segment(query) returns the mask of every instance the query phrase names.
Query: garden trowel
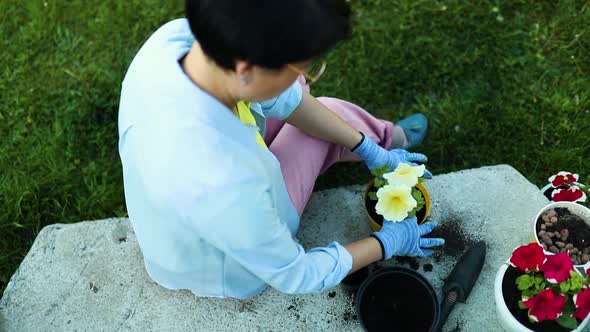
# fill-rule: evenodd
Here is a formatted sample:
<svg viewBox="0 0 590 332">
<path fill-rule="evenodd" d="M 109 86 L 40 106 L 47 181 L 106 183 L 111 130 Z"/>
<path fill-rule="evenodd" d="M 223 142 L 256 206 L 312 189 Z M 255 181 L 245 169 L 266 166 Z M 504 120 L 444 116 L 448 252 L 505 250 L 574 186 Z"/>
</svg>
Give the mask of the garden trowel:
<svg viewBox="0 0 590 332">
<path fill-rule="evenodd" d="M 485 259 L 486 249 L 486 245 L 484 241 L 479 241 L 465 252 L 461 257 L 445 281 L 443 288 L 443 298 L 440 307 L 440 313 L 439 318 L 435 327 L 432 331 L 436 332 L 441 331 L 450 313 L 457 302 L 464 303 L 467 299 L 481 272 Z"/>
</svg>

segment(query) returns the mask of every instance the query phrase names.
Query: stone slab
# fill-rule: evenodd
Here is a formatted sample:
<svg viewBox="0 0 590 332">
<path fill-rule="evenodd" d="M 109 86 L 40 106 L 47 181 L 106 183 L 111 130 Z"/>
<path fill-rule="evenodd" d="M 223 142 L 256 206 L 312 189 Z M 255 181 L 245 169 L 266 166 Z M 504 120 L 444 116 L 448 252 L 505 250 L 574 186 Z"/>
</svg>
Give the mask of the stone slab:
<svg viewBox="0 0 590 332">
<path fill-rule="evenodd" d="M 319 294 L 299 295 L 286 295 L 270 289 L 254 299 L 244 301 L 195 297 L 190 291 L 173 291 L 162 288 L 150 280 L 143 267 L 142 256 L 128 219 L 108 219 L 67 225 L 58 224 L 45 227 L 40 233 L 32 248 L 11 280 L 0 302 L 0 331 L 212 331 L 362 331 L 354 313 L 352 297 L 339 287 Z M 488 246 L 488 256 L 480 278 L 466 304 L 457 304 L 443 331 L 496 331 L 500 329 L 495 318 L 493 294 L 493 280 L 497 269 L 516 246 L 530 241 L 532 219 L 548 201 L 535 186 L 510 166 L 500 165 L 436 176 L 426 184 L 432 196 L 432 218 L 440 221 L 454 238 L 461 238 L 465 242 L 485 240 Z M 362 202 L 363 186 L 351 186 L 314 193 L 302 219 L 302 226 L 298 237 L 306 248 L 325 245 L 334 240 L 344 244 L 370 235 Z M 464 249 L 459 242 L 453 249 L 451 245 L 436 257 L 417 260 L 418 270 L 428 279 L 439 293 L 443 281 Z M 383 265 L 406 265 L 392 259 Z M 433 264 L 431 273 L 424 270 L 425 264 Z"/>
</svg>

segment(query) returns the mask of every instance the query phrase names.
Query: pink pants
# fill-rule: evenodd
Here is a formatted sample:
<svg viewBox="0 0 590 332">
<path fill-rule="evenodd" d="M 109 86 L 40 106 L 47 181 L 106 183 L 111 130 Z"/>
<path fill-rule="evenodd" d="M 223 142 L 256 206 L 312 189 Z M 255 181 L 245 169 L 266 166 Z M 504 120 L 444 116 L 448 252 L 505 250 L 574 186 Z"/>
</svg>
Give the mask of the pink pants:
<svg viewBox="0 0 590 332">
<path fill-rule="evenodd" d="M 343 146 L 334 144 L 309 136 L 299 129 L 276 119 L 267 119 L 264 139 L 271 152 L 276 156 L 280 163 L 287 190 L 294 205 L 300 217 L 312 193 L 317 177 L 335 163 L 341 161 L 359 161 L 358 156 Z M 384 148 L 390 148 L 394 127 L 394 123 L 376 118 L 360 107 L 343 100 L 325 97 L 321 97 L 317 99 L 329 109 L 336 113 L 344 120 L 357 130 L 361 131 Z M 309 86 L 300 78 L 305 91 L 309 91 Z"/>
</svg>

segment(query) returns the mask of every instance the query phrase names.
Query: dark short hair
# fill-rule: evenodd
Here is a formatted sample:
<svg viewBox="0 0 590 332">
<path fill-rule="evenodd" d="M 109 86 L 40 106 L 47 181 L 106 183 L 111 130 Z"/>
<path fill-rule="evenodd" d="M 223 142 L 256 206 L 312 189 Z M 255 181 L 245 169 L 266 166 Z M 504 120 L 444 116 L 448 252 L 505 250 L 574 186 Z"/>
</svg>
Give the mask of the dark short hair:
<svg viewBox="0 0 590 332">
<path fill-rule="evenodd" d="M 234 70 L 236 60 L 243 60 L 265 68 L 278 69 L 289 63 L 305 61 L 319 57 L 350 35 L 350 9 L 346 0 L 186 0 L 186 14 L 191 30 L 207 56 L 225 69 Z"/>
</svg>

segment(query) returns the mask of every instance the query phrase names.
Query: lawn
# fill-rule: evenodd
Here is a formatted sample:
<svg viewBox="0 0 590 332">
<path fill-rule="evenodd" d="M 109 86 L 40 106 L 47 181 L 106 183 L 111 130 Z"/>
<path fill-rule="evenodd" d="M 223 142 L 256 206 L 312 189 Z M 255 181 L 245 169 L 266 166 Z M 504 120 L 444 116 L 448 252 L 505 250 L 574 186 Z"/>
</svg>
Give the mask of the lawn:
<svg viewBox="0 0 590 332">
<path fill-rule="evenodd" d="M 590 179 L 590 5 L 587 1 L 552 1 L 522 0 L 470 1 L 356 0 L 353 5 L 355 27 L 353 37 L 329 54 L 327 73 L 314 89 L 313 94 L 334 96 L 355 102 L 379 116 L 393 120 L 418 111 L 429 115 L 432 130 L 420 150 L 430 156 L 429 169 L 435 173 L 502 163 L 511 164 L 535 184 L 543 185 L 550 174 L 563 169 L 579 173 L 587 183 Z M 121 80 L 136 51 L 155 29 L 167 21 L 182 15 L 183 1 L 127 0 L 16 1 L 2 0 L 0 6 L 0 170 L 0 295 L 40 230 L 47 224 L 67 223 L 126 215 L 117 145 L 117 111 Z M 318 189 L 363 182 L 369 177 L 360 165 L 339 165 L 318 180 Z"/>
</svg>

